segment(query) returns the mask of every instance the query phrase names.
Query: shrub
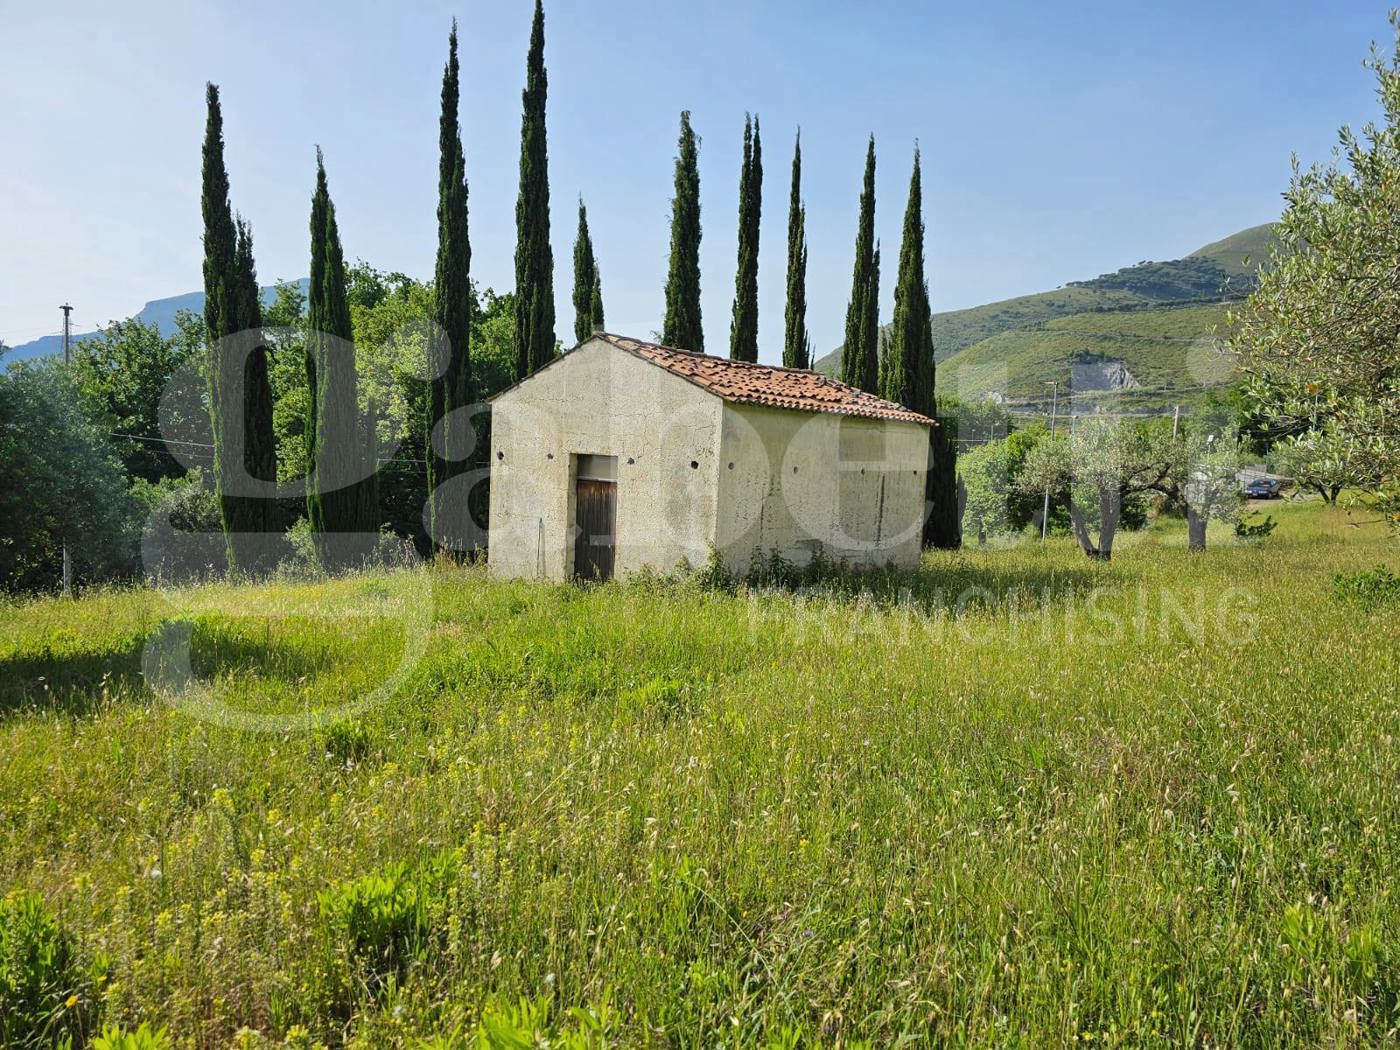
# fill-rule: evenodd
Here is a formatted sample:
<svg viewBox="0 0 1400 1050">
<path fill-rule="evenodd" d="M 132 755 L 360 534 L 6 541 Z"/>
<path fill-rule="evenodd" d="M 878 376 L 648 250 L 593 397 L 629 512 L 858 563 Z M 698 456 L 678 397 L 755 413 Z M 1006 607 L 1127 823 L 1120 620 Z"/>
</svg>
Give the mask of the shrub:
<svg viewBox="0 0 1400 1050">
<path fill-rule="evenodd" d="M 84 982 L 78 967 L 73 940 L 36 894 L 0 899 L 0 1045 L 10 1049 L 51 1047 L 66 1037 L 71 1039 L 82 1035 L 84 1016 Z"/>
<path fill-rule="evenodd" d="M 343 721 L 334 724 L 326 730 L 324 740 L 324 752 L 327 758 L 344 765 L 351 765 L 363 762 L 370 754 L 373 748 L 374 738 L 370 730 L 358 721 Z"/>
<path fill-rule="evenodd" d="M 401 971 L 415 955 L 430 930 L 425 897 L 418 879 L 411 878 L 406 865 L 400 863 L 336 886 L 319 894 L 320 913 L 346 946 L 352 958 L 367 970 L 370 977 L 380 979 Z"/>
<path fill-rule="evenodd" d="M 1400 577 L 1396 576 L 1383 564 L 1373 569 L 1354 572 L 1339 572 L 1334 577 L 1334 591 L 1338 599 L 1369 605 L 1400 602 Z"/>
<path fill-rule="evenodd" d="M 1278 525 L 1270 515 L 1266 515 L 1262 521 L 1256 521 L 1249 517 L 1242 517 L 1236 521 L 1234 529 L 1237 538 L 1246 541 L 1259 541 L 1270 535 Z"/>
<path fill-rule="evenodd" d="M 118 1026 L 107 1028 L 92 1042 L 92 1050 L 170 1050 L 171 1044 L 164 1028 L 153 1030 L 144 1022 L 136 1030 L 128 1030 Z"/>
<path fill-rule="evenodd" d="M 402 862 L 327 889 L 320 894 L 321 916 L 374 987 L 381 988 L 389 977 L 400 976 L 414 960 L 423 955 L 434 926 L 434 917 L 441 918 L 442 907 L 455 871 L 454 854 L 437 853 L 412 869 Z"/>
</svg>

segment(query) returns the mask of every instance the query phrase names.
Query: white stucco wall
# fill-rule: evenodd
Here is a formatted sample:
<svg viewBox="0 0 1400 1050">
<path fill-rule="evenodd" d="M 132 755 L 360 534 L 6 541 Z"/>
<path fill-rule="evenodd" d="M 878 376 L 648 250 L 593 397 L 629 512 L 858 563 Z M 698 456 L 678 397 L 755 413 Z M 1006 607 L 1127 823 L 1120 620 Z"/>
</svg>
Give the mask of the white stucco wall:
<svg viewBox="0 0 1400 1050">
<path fill-rule="evenodd" d="M 645 566 L 668 572 L 684 559 L 697 566 L 704 562 L 715 533 L 719 432 L 725 402 L 684 380 L 600 340 L 592 339 L 492 403 L 492 423 L 489 566 L 493 575 L 561 580 L 572 576 L 575 515 L 573 457 L 582 454 L 617 456 L 617 480 L 615 571 L 620 576 Z"/>
<path fill-rule="evenodd" d="M 746 571 L 754 550 L 775 551 L 796 564 L 805 564 L 819 548 L 831 561 L 844 560 L 854 566 L 880 566 L 891 562 L 902 568 L 914 569 L 919 563 L 929 449 L 927 428 L 914 424 L 819 413 L 804 413 L 731 403 L 725 405 L 721 437 L 716 543 L 731 571 Z"/>
</svg>

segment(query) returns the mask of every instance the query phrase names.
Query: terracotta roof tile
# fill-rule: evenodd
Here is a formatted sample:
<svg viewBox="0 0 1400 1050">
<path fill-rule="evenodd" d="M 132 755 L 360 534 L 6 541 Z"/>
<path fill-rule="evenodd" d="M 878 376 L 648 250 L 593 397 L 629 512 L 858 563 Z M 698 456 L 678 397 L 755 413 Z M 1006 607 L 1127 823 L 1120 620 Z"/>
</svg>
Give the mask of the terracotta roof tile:
<svg viewBox="0 0 1400 1050">
<path fill-rule="evenodd" d="M 936 426 L 935 420 L 814 371 L 777 367 L 710 356 L 607 333 L 597 333 L 595 337 L 663 368 L 713 393 L 727 401 L 801 411 L 839 414 Z"/>
</svg>

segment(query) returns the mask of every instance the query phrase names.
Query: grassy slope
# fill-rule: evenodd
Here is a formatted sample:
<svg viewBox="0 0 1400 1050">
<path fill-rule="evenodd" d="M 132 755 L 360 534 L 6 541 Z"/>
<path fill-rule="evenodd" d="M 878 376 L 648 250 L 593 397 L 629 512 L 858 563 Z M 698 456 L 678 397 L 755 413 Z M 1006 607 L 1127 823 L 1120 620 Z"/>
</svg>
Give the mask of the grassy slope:
<svg viewBox="0 0 1400 1050">
<path fill-rule="evenodd" d="M 1245 276 L 1267 261 L 1270 246 L 1273 242 L 1270 224 L 1263 224 L 1243 230 L 1225 239 L 1207 245 L 1192 253 L 1192 257 L 1207 258 L 1233 276 Z"/>
<path fill-rule="evenodd" d="M 487 581 L 474 571 L 157 594 L 141 590 L 7 607 L 0 668 L 0 891 L 38 890 L 63 917 L 85 955 L 108 953 L 107 1018 L 165 1022 L 184 1046 L 223 1047 L 241 1024 L 279 1034 L 299 1022 L 333 1046 L 398 1047 L 471 1020 L 483 1002 L 553 994 L 552 1026 L 567 1007 L 613 1001 L 615 1046 L 767 1046 L 784 1029 L 804 1032 L 802 1045 L 892 1045 L 900 1035 L 961 1045 L 1079 1045 L 1092 1034 L 1115 1045 L 1355 1045 L 1384 1042 L 1400 1001 L 1397 780 L 1400 775 L 1400 619 L 1334 602 L 1330 574 L 1386 557 L 1382 539 L 1315 505 L 1278 509 L 1284 525 L 1266 544 L 1188 555 L 1178 525 L 1127 539 L 1111 566 L 1090 564 L 1064 543 L 931 557 L 901 604 L 768 595 L 744 598 L 655 583 L 587 589 Z M 303 712 L 361 697 L 396 663 L 401 626 L 431 608 L 425 654 L 392 697 L 347 728 L 258 735 L 210 725 L 152 696 L 139 674 L 142 642 L 177 611 L 194 627 L 195 669 L 211 683 L 199 697 L 242 709 Z M 349 953 L 345 933 L 321 916 L 317 894 L 346 880 L 445 850 L 446 861 L 397 990 L 366 980 L 376 963 Z"/>
<path fill-rule="evenodd" d="M 975 398 L 995 390 L 1016 398 L 1040 399 L 1047 379 L 1069 377 L 1069 357 L 1084 349 L 1121 359 L 1144 386 L 1142 390 L 1090 399 L 1131 410 L 1154 410 L 1199 395 L 1202 389 L 1223 381 L 1229 372 L 1199 349 L 1210 342 L 1212 330 L 1223 322 L 1224 308 L 1175 305 L 1126 289 L 1096 286 L 1091 282 L 963 310 L 934 315 L 935 341 L 941 390 Z M 1212 262 L 1234 281 L 1242 279 L 1268 257 L 1269 225 L 1250 228 L 1199 249 L 1187 257 Z M 839 365 L 839 349 L 821 359 L 815 367 L 834 375 Z M 1093 331 L 1092 340 L 1074 340 L 1064 332 Z M 1203 341 L 1184 353 L 1182 338 Z"/>
<path fill-rule="evenodd" d="M 1080 400 L 1150 406 L 1189 400 L 1228 379 L 1232 364 L 1214 334 L 1223 328 L 1227 307 L 1220 305 L 1084 314 L 1056 319 L 1030 328 L 1007 332 L 968 347 L 939 368 L 940 390 L 972 400 L 996 391 L 1014 400 L 1048 400 L 1047 381 L 1059 379 L 1062 393 L 1070 388 L 1071 362 L 1081 353 L 1102 354 L 1123 362 L 1142 387 L 1117 394 L 1082 394 Z"/>
</svg>

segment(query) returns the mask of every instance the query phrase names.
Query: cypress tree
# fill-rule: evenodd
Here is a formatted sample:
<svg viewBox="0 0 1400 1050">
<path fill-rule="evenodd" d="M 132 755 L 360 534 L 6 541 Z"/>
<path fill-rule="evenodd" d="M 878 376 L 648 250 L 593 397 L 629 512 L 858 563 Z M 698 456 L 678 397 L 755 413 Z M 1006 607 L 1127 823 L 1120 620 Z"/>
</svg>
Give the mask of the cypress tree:
<svg viewBox="0 0 1400 1050">
<path fill-rule="evenodd" d="M 680 131 L 675 166 L 673 207 L 663 340 L 666 344 L 699 353 L 704 352 L 704 338 L 701 315 L 699 253 L 701 237 L 698 161 L 698 142 L 691 127 L 689 111 L 682 111 L 680 119 Z"/>
<path fill-rule="evenodd" d="M 603 329 L 604 325 L 600 275 L 588 226 L 585 205 L 580 196 L 578 214 L 578 226 L 573 255 L 574 273 L 573 303 L 575 310 L 575 343 L 581 343 L 590 337 L 594 331 Z"/>
<path fill-rule="evenodd" d="M 213 472 L 229 568 L 259 569 L 257 536 L 273 530 L 272 492 L 262 491 L 265 483 L 276 486 L 275 445 L 271 420 L 271 394 L 265 350 L 261 344 L 261 310 L 252 253 L 251 234 L 241 220 L 236 224 L 229 199 L 229 182 L 223 156 L 222 115 L 218 87 L 210 82 L 206 87 L 206 129 L 202 152 L 202 191 L 204 312 L 210 420 L 214 454 Z"/>
<path fill-rule="evenodd" d="M 881 329 L 879 322 L 879 292 L 881 276 L 881 246 L 877 239 L 871 260 L 870 276 L 865 289 L 865 303 L 861 314 L 864 327 L 861 344 L 865 347 L 862 374 L 868 378 L 868 385 L 861 388 L 878 395 Z"/>
<path fill-rule="evenodd" d="M 516 279 L 515 334 L 517 378 L 523 378 L 549 361 L 555 353 L 553 278 L 553 263 L 550 234 L 546 128 L 547 77 L 544 62 L 544 17 L 541 0 L 536 0 L 527 64 L 526 86 L 522 94 L 522 115 L 519 194 L 516 207 L 517 241 L 515 260 Z"/>
<path fill-rule="evenodd" d="M 243 465 L 248 477 L 263 484 L 255 486 L 262 491 L 248 495 L 247 519 L 254 532 L 270 538 L 252 545 L 258 549 L 249 551 L 249 557 L 261 567 L 271 560 L 270 537 L 278 531 L 276 496 L 277 467 L 273 412 L 273 398 L 267 349 L 263 339 L 261 295 L 256 275 L 250 226 L 239 215 L 235 221 L 236 230 L 235 265 L 237 291 L 236 298 L 239 329 L 252 344 L 244 366 L 243 391 L 244 436 Z"/>
<path fill-rule="evenodd" d="M 875 177 L 875 146 L 873 134 L 869 140 L 860 205 L 851 296 L 847 312 L 841 366 L 841 379 L 850 386 L 876 393 L 879 381 L 878 340 L 878 253 L 874 239 Z"/>
<path fill-rule="evenodd" d="M 334 206 L 329 194 L 322 154 L 318 147 L 316 186 L 311 207 L 312 265 L 308 298 L 308 370 L 315 383 L 308 432 L 315 436 L 307 444 L 314 449 L 312 468 L 308 475 L 308 516 L 324 559 L 332 565 L 351 565 L 371 547 L 378 524 L 378 489 L 374 463 L 366 458 L 372 452 L 358 404 L 356 367 L 344 261 Z"/>
<path fill-rule="evenodd" d="M 935 414 L 933 345 L 928 288 L 926 283 L 920 157 L 916 148 L 905 216 L 894 295 L 895 305 L 884 357 L 881 363 L 881 396 L 927 416 Z"/>
<path fill-rule="evenodd" d="M 797 136 L 793 158 L 788 229 L 787 291 L 785 313 L 785 332 L 783 362 L 785 367 L 806 369 L 811 367 L 810 340 L 806 325 L 806 278 L 808 251 L 805 236 L 805 209 L 800 196 L 801 172 L 800 130 Z"/>
<path fill-rule="evenodd" d="M 206 129 L 202 151 L 202 189 L 204 314 L 206 346 L 209 357 L 207 375 L 213 449 L 213 473 L 230 568 L 236 567 L 236 553 L 230 535 L 240 526 L 237 501 L 228 490 L 235 475 L 235 451 L 226 446 L 226 430 L 231 424 L 231 391 L 234 385 L 223 341 L 237 330 L 234 290 L 230 286 L 235 267 L 236 235 L 229 199 L 229 184 L 223 156 L 222 118 L 218 87 L 210 82 L 206 86 Z"/>
<path fill-rule="evenodd" d="M 958 430 L 956 416 L 936 415 L 938 426 L 931 435 L 931 457 L 927 498 L 929 510 L 925 524 L 924 541 L 926 545 L 944 549 L 956 549 L 961 546 L 959 482 L 956 476 L 957 441 Z"/>
<path fill-rule="evenodd" d="M 459 69 L 455 18 L 449 36 L 449 54 L 442 78 L 439 141 L 438 247 L 434 281 L 434 306 L 436 326 L 430 346 L 430 399 L 424 445 L 428 487 L 427 522 L 430 537 L 443 548 L 464 549 L 469 510 L 453 479 L 466 472 L 473 443 L 471 424 L 458 412 L 471 404 L 473 397 L 470 361 L 470 330 L 473 301 L 469 277 L 471 253 L 468 226 L 468 191 L 459 121 Z M 441 443 L 436 446 L 431 436 L 441 426 Z"/>
<path fill-rule="evenodd" d="M 746 113 L 742 164 L 739 192 L 738 258 L 736 276 L 736 289 L 732 312 L 730 358 L 737 360 L 756 362 L 758 358 L 758 260 L 760 232 L 762 178 L 761 141 L 758 119 L 750 120 Z"/>
<path fill-rule="evenodd" d="M 951 549 L 961 545 L 956 472 L 956 420 L 938 417 L 931 309 L 926 278 L 920 154 L 916 149 L 906 210 L 895 295 L 895 307 L 882 366 L 882 396 L 938 420 L 938 426 L 930 432 L 930 460 L 926 496 L 928 510 L 924 530 L 925 545 Z"/>
</svg>

